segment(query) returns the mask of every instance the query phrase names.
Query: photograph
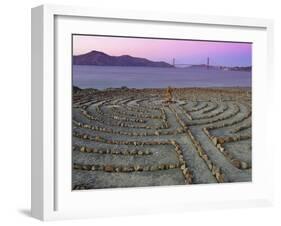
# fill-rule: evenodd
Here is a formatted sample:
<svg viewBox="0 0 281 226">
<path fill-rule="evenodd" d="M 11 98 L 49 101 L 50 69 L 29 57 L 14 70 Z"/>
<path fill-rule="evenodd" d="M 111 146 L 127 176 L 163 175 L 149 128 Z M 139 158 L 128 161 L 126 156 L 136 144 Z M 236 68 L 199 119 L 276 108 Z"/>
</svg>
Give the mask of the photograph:
<svg viewBox="0 0 281 226">
<path fill-rule="evenodd" d="M 91 34 L 72 34 L 72 53 L 70 57 L 72 61 L 72 104 L 72 167 L 72 190 L 165 186 L 252 182 L 252 42 L 243 42 L 224 40 L 203 40 L 157 37 L 114 36 Z"/>
</svg>

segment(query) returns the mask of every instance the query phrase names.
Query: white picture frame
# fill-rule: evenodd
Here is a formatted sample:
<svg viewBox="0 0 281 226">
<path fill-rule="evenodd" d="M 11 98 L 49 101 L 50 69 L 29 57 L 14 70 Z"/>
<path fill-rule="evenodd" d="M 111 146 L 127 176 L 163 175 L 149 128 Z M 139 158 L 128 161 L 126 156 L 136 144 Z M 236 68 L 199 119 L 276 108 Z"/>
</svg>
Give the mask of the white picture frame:
<svg viewBox="0 0 281 226">
<path fill-rule="evenodd" d="M 270 92 L 273 81 L 273 24 L 272 20 L 234 17 L 188 15 L 164 13 L 106 10 L 79 7 L 48 5 L 44 5 L 32 9 L 32 187 L 31 213 L 33 217 L 43 220 L 50 220 L 94 217 L 181 211 L 212 208 L 247 207 L 271 205 L 273 200 L 273 179 L 265 172 L 272 172 L 272 158 L 273 150 L 267 150 L 266 118 L 270 104 Z M 62 148 L 69 140 L 69 136 L 61 135 L 71 133 L 71 124 L 68 117 L 61 117 L 61 109 L 65 109 L 67 116 L 71 111 L 69 105 L 71 98 L 71 75 L 69 67 L 60 68 L 57 62 L 64 62 L 68 65 L 70 57 L 68 40 L 63 39 L 79 27 L 81 32 L 93 33 L 87 28 L 87 23 L 94 23 L 97 29 L 104 20 L 110 21 L 113 30 L 114 23 L 120 21 L 133 25 L 137 23 L 147 26 L 199 26 L 201 30 L 197 35 L 195 30 L 191 35 L 196 39 L 204 34 L 204 29 L 215 27 L 219 30 L 217 34 L 213 31 L 211 39 L 221 36 L 226 40 L 241 40 L 249 38 L 254 41 L 254 47 L 258 51 L 253 53 L 254 68 L 253 73 L 253 147 L 255 166 L 253 173 L 253 181 L 247 184 L 243 183 L 212 185 L 180 186 L 94 190 L 77 192 L 72 192 L 69 179 L 70 172 L 66 172 L 71 156 L 71 149 L 65 148 L 63 152 Z M 237 28 L 236 36 L 226 31 Z M 139 31 L 131 29 L 131 35 Z M 66 48 L 65 54 L 59 48 Z M 65 164 L 62 159 L 62 155 L 65 156 Z M 267 151 L 262 155 L 261 150 Z M 57 76 L 62 74 L 70 76 Z M 91 204 L 85 202 L 89 199 Z M 112 34 L 109 29 L 107 34 Z M 248 34 L 249 30 L 253 31 Z"/>
</svg>

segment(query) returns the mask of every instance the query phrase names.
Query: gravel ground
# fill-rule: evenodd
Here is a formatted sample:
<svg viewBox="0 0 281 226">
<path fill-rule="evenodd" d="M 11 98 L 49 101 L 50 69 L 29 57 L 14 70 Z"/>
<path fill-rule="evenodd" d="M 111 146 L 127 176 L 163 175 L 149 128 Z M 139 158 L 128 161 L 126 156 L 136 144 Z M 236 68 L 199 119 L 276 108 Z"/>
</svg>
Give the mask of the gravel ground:
<svg viewBox="0 0 281 226">
<path fill-rule="evenodd" d="M 229 182 L 248 182 L 252 181 L 251 120 L 251 94 L 250 89 L 229 88 L 203 89 L 184 88 L 173 90 L 173 103 L 165 103 L 166 94 L 164 89 L 125 90 L 119 89 L 108 91 L 96 91 L 84 90 L 74 93 L 73 104 L 73 152 L 72 156 L 73 166 L 72 186 L 73 190 L 82 189 L 90 189 L 124 187 L 135 187 L 169 185 L 198 184 L 203 184 Z"/>
</svg>

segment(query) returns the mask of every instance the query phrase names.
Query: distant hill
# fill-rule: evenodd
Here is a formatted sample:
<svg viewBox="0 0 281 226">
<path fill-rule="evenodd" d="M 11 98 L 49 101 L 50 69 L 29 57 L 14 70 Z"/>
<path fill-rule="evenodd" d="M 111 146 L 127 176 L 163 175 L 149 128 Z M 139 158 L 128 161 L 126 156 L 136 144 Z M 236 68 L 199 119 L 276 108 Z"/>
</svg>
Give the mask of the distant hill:
<svg viewBox="0 0 281 226">
<path fill-rule="evenodd" d="M 73 86 L 73 92 L 75 93 L 81 91 L 81 88 L 77 87 L 78 86 Z"/>
<path fill-rule="evenodd" d="M 73 57 L 73 65 L 87 65 L 108 66 L 134 66 L 155 67 L 173 67 L 173 65 L 171 65 L 165 62 L 157 62 L 151 61 L 145 58 L 133 57 L 129 55 L 115 56 L 111 56 L 102 52 L 96 51 L 92 51 L 90 52 L 85 54 L 74 56 Z"/>
</svg>

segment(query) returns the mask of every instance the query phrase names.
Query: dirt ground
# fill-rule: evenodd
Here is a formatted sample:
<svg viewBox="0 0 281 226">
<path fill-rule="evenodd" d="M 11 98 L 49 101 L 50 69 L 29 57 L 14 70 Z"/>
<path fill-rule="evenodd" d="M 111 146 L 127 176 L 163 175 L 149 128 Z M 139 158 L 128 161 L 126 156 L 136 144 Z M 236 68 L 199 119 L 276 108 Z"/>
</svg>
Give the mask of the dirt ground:
<svg viewBox="0 0 281 226">
<path fill-rule="evenodd" d="M 169 92 L 165 89 L 123 89 L 99 91 L 90 89 L 73 92 L 73 155 L 72 188 L 76 190 L 83 189 L 172 185 L 220 183 L 233 182 L 248 182 L 252 180 L 251 170 L 252 166 L 251 139 L 251 88 L 189 88 L 173 89 Z"/>
</svg>

